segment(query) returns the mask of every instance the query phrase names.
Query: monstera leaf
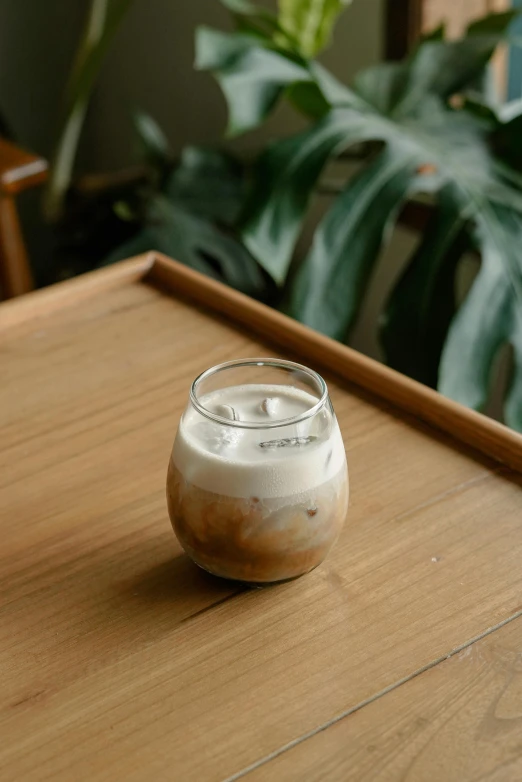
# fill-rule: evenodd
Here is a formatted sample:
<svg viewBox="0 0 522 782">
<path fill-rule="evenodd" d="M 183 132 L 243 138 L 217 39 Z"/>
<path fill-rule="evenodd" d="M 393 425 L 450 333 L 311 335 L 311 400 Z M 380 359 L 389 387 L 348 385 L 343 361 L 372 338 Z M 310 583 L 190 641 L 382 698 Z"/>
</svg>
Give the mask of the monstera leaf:
<svg viewBox="0 0 522 782">
<path fill-rule="evenodd" d="M 456 320 L 455 277 L 461 256 L 470 243 L 474 226 L 478 226 L 484 252 L 495 256 L 502 270 L 505 296 L 513 300 L 504 312 L 515 312 L 515 291 L 522 286 L 522 261 L 513 237 L 507 238 L 522 211 L 522 190 L 515 174 L 494 157 L 488 144 L 492 126 L 484 115 L 454 108 L 453 96 L 476 84 L 513 18 L 512 13 L 491 16 L 471 26 L 464 40 L 448 43 L 442 39 L 442 30 L 421 43 L 405 63 L 383 63 L 358 75 L 351 90 L 340 84 L 317 64 L 251 37 L 250 44 L 265 64 L 256 77 L 274 85 L 277 80 L 267 63 L 278 70 L 278 93 L 257 112 L 258 122 L 265 117 L 281 94 L 295 95 L 296 84 L 285 84 L 285 70 L 271 57 L 285 58 L 300 71 L 296 85 L 305 109 L 315 101 L 317 121 L 301 134 L 272 143 L 260 157 L 242 220 L 242 237 L 248 249 L 280 287 L 287 285 L 288 310 L 294 317 L 338 339 L 346 339 L 357 315 L 381 249 L 405 199 L 416 193 L 427 193 L 439 205 L 426 233 L 390 297 L 382 323 L 382 340 L 389 363 L 432 385 L 436 385 L 441 357 L 440 389 L 478 408 L 488 392 L 485 380 L 498 345 L 509 340 L 514 345 L 520 331 L 518 319 L 509 315 L 509 328 L 493 318 L 486 324 L 493 348 L 485 348 L 475 367 L 483 366 L 473 374 L 456 359 L 468 337 L 473 312 L 477 314 L 482 285 L 494 284 L 490 261 L 485 262 L 476 284 Z M 327 162 L 348 146 L 369 141 L 382 145 L 382 151 L 363 166 L 342 191 L 316 230 L 313 246 L 295 274 L 288 276 L 295 246 L 313 194 Z M 518 425 L 515 398 L 522 384 L 516 371 L 507 407 L 512 424 Z M 233 62 L 218 67 L 221 78 Z M 508 148 L 512 157 L 518 153 L 516 141 Z M 519 119 L 511 119 L 514 139 Z M 229 90 L 229 103 L 233 109 L 234 98 Z M 443 350 L 451 326 L 449 341 Z"/>
<path fill-rule="evenodd" d="M 512 345 L 515 367 L 505 409 L 506 421 L 514 428 L 522 430 L 520 368 L 520 333 L 517 319 L 522 308 L 519 273 L 522 262 L 519 231 L 520 211 L 487 200 L 469 201 L 467 210 L 457 208 L 462 202 L 457 193 L 446 189 L 440 193 L 440 206 L 411 261 L 388 301 L 381 324 L 381 338 L 387 361 L 391 366 L 434 387 L 438 384 L 442 392 L 476 409 L 483 408 L 489 396 L 493 363 L 499 346 L 508 342 Z M 520 169 L 520 102 L 505 105 L 497 113 L 481 101 L 475 100 L 466 104 L 491 133 L 492 144 L 501 159 Z M 448 336 L 449 327 L 458 309 L 455 293 L 455 276 L 462 253 L 473 243 L 482 254 L 484 262 L 478 277 Z M 472 217 L 478 228 L 473 238 L 466 229 Z M 502 305 L 494 291 L 503 288 L 506 299 Z M 512 169 L 509 177 L 520 184 L 520 179 Z M 445 342 L 444 360 L 438 369 Z"/>
<path fill-rule="evenodd" d="M 252 19 L 267 19 L 257 8 L 240 0 L 224 0 L 226 6 L 233 5 L 235 18 L 240 21 L 239 32 L 226 33 L 205 27 L 198 28 L 196 35 L 196 54 L 195 65 L 197 69 L 211 71 L 222 88 L 229 110 L 228 134 L 233 135 L 248 131 L 262 123 L 275 107 L 279 99 L 286 93 L 295 107 L 307 116 L 316 119 L 322 116 L 335 105 L 343 105 L 351 100 L 351 92 L 318 63 L 303 56 L 299 45 L 288 30 L 272 18 L 272 30 L 267 34 L 252 26 Z M 325 3 L 321 0 L 316 6 L 316 11 L 320 11 Z"/>
<path fill-rule="evenodd" d="M 233 135 L 255 128 L 261 123 L 274 107 L 284 88 L 297 82 L 310 81 L 310 76 L 306 65 L 296 60 L 291 59 L 284 53 L 259 40 L 256 36 L 244 33 L 225 33 L 202 27 L 197 30 L 196 41 L 196 69 L 213 71 L 227 100 L 229 111 L 228 134 Z"/>
<path fill-rule="evenodd" d="M 522 172 L 522 146 L 520 142 L 522 135 L 522 100 L 518 100 L 504 105 L 494 117 L 494 124 L 493 143 L 498 156 L 510 167 L 517 172 Z"/>
<path fill-rule="evenodd" d="M 411 155 L 389 147 L 369 166 L 350 181 L 316 231 L 311 252 L 301 266 L 291 292 L 290 314 L 298 316 L 301 321 L 337 339 L 344 340 L 359 310 L 363 294 L 388 228 L 393 221 L 414 180 L 418 162 Z"/>
<path fill-rule="evenodd" d="M 420 189 L 439 187 L 450 181 L 470 193 L 487 191 L 500 200 L 522 204 L 521 196 L 495 173 L 495 166 L 483 138 L 483 129 L 477 120 L 446 105 L 446 99 L 469 78 L 474 79 L 485 65 L 485 46 L 490 56 L 501 33 L 476 35 L 455 44 L 429 40 L 423 43 L 406 63 L 386 63 L 364 71 L 355 81 L 353 90 L 342 89 L 321 70 L 308 69 L 311 78 L 329 105 L 335 107 L 309 130 L 295 137 L 272 144 L 262 156 L 258 169 L 258 177 L 245 213 L 243 234 L 245 242 L 260 263 L 280 282 L 286 278 L 294 245 L 300 230 L 312 192 L 327 160 L 345 146 L 372 139 L 393 145 L 394 150 L 409 148 L 412 160 L 422 160 L 419 166 L 431 174 L 419 179 Z M 455 63 L 450 77 L 441 76 L 441 69 L 447 74 L 448 46 Z M 503 26 L 507 26 L 513 16 L 502 14 Z M 495 16 L 488 21 L 493 28 L 501 27 Z M 293 312 L 299 317 L 299 307 Z M 454 56 L 458 46 L 459 58 Z"/>
<path fill-rule="evenodd" d="M 438 389 L 444 394 L 464 404 L 479 410 L 483 408 L 488 398 L 492 379 L 491 375 L 493 362 L 501 346 L 506 343 L 512 345 L 514 361 L 511 383 L 508 391 L 505 408 L 506 423 L 522 432 L 522 290 L 518 282 L 518 268 L 521 262 L 522 232 L 522 214 L 485 201 L 477 213 L 476 241 L 482 256 L 481 268 L 450 329 L 441 360 Z"/>
<path fill-rule="evenodd" d="M 276 15 L 264 7 L 256 5 L 248 0 L 221 0 L 222 5 L 226 7 L 233 14 L 237 17 L 245 17 L 257 23 L 265 23 L 273 32 L 278 28 L 278 24 Z"/>
<path fill-rule="evenodd" d="M 308 57 L 313 57 L 329 43 L 333 27 L 338 16 L 351 4 L 351 0 L 279 0 L 279 19 L 282 27 L 290 33 L 297 44 L 298 49 L 301 54 Z"/>
<path fill-rule="evenodd" d="M 481 126 L 469 117 L 446 108 L 436 96 L 427 96 L 413 115 L 397 118 L 380 113 L 367 104 L 332 111 L 319 123 L 306 132 L 272 145 L 262 157 L 256 184 L 245 212 L 244 241 L 261 264 L 279 281 L 286 278 L 295 242 L 303 222 L 310 197 L 326 161 L 346 145 L 368 140 L 382 141 L 402 158 L 408 154 L 417 171 L 412 176 L 412 191 L 434 191 L 450 181 L 467 193 L 487 192 L 499 200 L 518 204 L 522 209 L 522 196 L 497 175 L 482 136 Z M 294 314 L 300 317 L 299 310 L 294 309 Z"/>
<path fill-rule="evenodd" d="M 243 235 L 243 240 L 252 253 L 279 284 L 285 281 L 293 251 L 309 201 L 318 178 L 328 158 L 350 142 L 359 141 L 365 134 L 365 121 L 348 110 L 339 109 L 329 113 L 326 117 L 308 131 L 272 145 L 261 157 L 257 166 L 256 186 L 247 205 Z"/>
<path fill-rule="evenodd" d="M 119 247 L 104 261 L 105 265 L 150 250 L 158 250 L 199 271 L 258 298 L 266 300 L 273 298 L 273 287 L 254 259 L 235 235 L 234 226 L 243 200 L 244 174 L 241 163 L 229 154 L 198 147 L 188 147 L 183 152 L 181 159 L 164 182 L 162 191 L 145 192 L 131 203 L 118 203 L 118 214 L 136 221 L 137 231 L 127 242 Z"/>
<path fill-rule="evenodd" d="M 173 201 L 180 204 L 190 212 L 225 225 L 232 226 L 236 223 L 245 197 L 245 176 L 244 167 L 238 159 L 229 154 L 212 149 L 197 147 L 187 147 L 183 150 L 180 163 L 173 172 L 165 186 L 165 194 Z"/>
<path fill-rule="evenodd" d="M 105 261 L 106 265 L 136 254 L 152 250 L 157 250 L 206 275 L 225 282 L 239 290 L 262 299 L 266 290 L 266 282 L 257 264 L 241 243 L 228 233 L 221 230 L 211 222 L 161 195 L 156 195 L 148 201 L 143 227 L 136 235 L 110 255 Z"/>
<path fill-rule="evenodd" d="M 450 324 L 458 308 L 455 279 L 459 262 L 470 243 L 466 228 L 470 215 L 460 208 L 458 194 L 449 186 L 440 192 L 438 205 L 411 259 L 387 300 L 380 322 L 380 337 L 387 363 L 396 369 L 432 387 L 437 387 L 439 362 Z"/>
<path fill-rule="evenodd" d="M 235 21 L 237 30 L 241 32 L 251 33 L 259 37 L 265 38 L 269 41 L 273 42 L 277 41 L 292 48 L 296 48 L 295 43 L 290 34 L 281 25 L 277 15 L 263 6 L 259 6 L 247 0 L 220 0 L 222 4 L 231 12 Z"/>
</svg>

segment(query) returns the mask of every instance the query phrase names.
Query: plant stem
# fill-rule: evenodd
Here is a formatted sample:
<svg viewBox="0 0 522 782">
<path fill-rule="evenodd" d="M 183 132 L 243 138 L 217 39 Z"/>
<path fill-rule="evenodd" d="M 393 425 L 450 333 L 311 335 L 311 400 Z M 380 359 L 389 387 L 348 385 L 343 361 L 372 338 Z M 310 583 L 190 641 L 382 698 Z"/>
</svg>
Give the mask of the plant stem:
<svg viewBox="0 0 522 782">
<path fill-rule="evenodd" d="M 49 182 L 44 201 L 45 216 L 52 221 L 57 221 L 62 216 L 64 199 L 70 184 L 79 141 L 91 95 L 99 75 L 103 60 L 113 40 L 115 34 L 132 0 L 92 0 L 66 93 L 65 114 L 52 164 Z"/>
</svg>

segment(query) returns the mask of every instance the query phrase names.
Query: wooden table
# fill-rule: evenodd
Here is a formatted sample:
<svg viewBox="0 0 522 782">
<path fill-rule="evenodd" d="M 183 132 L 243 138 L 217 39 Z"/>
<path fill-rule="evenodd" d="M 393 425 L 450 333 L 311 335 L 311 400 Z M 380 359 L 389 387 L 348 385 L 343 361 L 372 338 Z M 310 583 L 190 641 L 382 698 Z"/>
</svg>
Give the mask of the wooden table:
<svg viewBox="0 0 522 782">
<path fill-rule="evenodd" d="M 149 255 L 0 306 L 0 672 L 0 780 L 13 781 L 261 780 L 491 780 L 522 780 L 522 437 L 239 295 L 163 259 Z M 325 371 L 346 443 L 353 489 L 349 517 L 340 541 L 324 565 L 299 581 L 265 590 L 243 590 L 199 572 L 182 553 L 168 522 L 164 492 L 166 467 L 179 414 L 185 405 L 190 380 L 206 367 L 230 358 L 272 354 L 292 356 Z"/>
</svg>

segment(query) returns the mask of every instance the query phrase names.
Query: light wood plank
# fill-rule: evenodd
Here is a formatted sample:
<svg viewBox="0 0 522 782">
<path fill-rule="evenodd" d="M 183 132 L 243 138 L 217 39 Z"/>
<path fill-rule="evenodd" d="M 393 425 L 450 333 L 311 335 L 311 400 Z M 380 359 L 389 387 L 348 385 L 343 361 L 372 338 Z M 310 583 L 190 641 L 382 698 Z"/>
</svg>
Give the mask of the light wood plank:
<svg viewBox="0 0 522 782">
<path fill-rule="evenodd" d="M 513 782 L 522 778 L 522 619 L 517 619 L 352 714 L 242 777 L 247 782 L 266 782 L 273 780 L 317 782 L 365 782 L 432 782 L 437 779 L 446 782 Z"/>
<path fill-rule="evenodd" d="M 30 330 L 34 330 L 36 320 L 63 311 L 64 308 L 73 307 L 88 298 L 93 303 L 97 294 L 110 290 L 118 289 L 126 282 L 140 280 L 154 263 L 154 253 L 148 253 L 122 262 L 106 268 L 99 269 L 36 291 L 17 299 L 4 302 L 0 308 L 0 338 L 12 339 L 16 332 L 12 331 L 13 327 L 25 324 Z"/>
<path fill-rule="evenodd" d="M 457 3 L 453 0 L 424 0 L 423 9 L 423 31 L 429 32 L 442 23 L 446 24 L 449 36 L 455 38 L 464 34 L 467 27 L 471 21 L 478 19 L 490 13 L 499 13 L 509 9 L 511 4 L 508 0 L 461 0 Z"/>
<path fill-rule="evenodd" d="M 2 641 L 16 653 L 14 672 L 26 685 L 4 710 L 2 761 L 6 778 L 78 778 L 88 766 L 90 779 L 170 779 L 173 767 L 182 779 L 222 779 L 343 712 L 444 654 L 516 607 L 521 583 L 509 589 L 491 577 L 496 565 L 515 574 L 520 555 L 511 545 L 520 517 L 519 496 L 511 498 L 511 514 L 503 497 L 503 514 L 511 529 L 491 529 L 488 538 L 479 533 L 480 549 L 469 543 L 481 513 L 489 520 L 499 511 L 500 491 L 485 504 L 478 484 L 473 502 L 462 495 L 453 535 L 440 529 L 439 540 L 426 540 L 426 533 L 451 514 L 454 497 L 419 518 L 415 536 L 394 548 L 389 538 L 368 552 L 347 540 L 355 567 L 351 574 L 345 545 L 340 547 L 325 568 L 289 587 L 245 594 L 180 625 L 177 614 L 176 591 L 189 588 L 182 572 L 172 579 L 172 606 L 142 592 L 140 577 L 130 582 L 143 603 L 138 611 L 128 597 L 122 605 L 86 614 L 84 628 L 77 622 L 71 631 L 66 617 L 44 617 L 45 627 L 38 630 L 42 604 L 36 607 L 28 637 Z M 39 658 L 31 679 L 19 676 L 30 664 L 36 648 Z M 42 647 L 49 635 L 55 635 L 51 661 Z M 431 563 L 435 543 L 440 562 Z M 471 508 L 475 523 L 465 523 Z M 168 573 L 160 585 L 167 593 Z"/>
<path fill-rule="evenodd" d="M 118 289 L 109 288 L 60 311 L 41 313 L 31 328 L 27 318 L 12 324 L 16 340 L 2 339 L 0 364 L 8 376 L 0 386 L 0 668 L 4 673 L 0 702 L 0 776 L 10 779 L 94 780 L 223 779 L 329 720 L 513 614 L 521 604 L 522 498 L 518 477 L 350 385 L 328 380 L 347 446 L 352 482 L 351 512 L 340 542 L 324 566 L 298 582 L 273 589 L 237 593 L 237 588 L 200 575 L 182 555 L 169 527 L 164 500 L 164 478 L 176 421 L 184 405 L 190 380 L 206 366 L 234 357 L 278 352 L 239 328 L 137 282 L 127 282 Z"/>
</svg>

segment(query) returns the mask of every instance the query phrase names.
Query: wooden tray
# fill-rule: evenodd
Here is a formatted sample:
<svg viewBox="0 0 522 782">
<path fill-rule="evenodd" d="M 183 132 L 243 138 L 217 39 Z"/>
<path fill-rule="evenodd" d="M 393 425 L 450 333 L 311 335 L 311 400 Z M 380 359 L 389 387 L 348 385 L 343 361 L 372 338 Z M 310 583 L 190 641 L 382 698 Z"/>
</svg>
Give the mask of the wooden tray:
<svg viewBox="0 0 522 782">
<path fill-rule="evenodd" d="M 505 700 L 517 685 L 522 634 L 522 476 L 521 436 L 229 289 L 154 253 L 0 305 L 0 597 L 0 670 L 4 672 L 0 706 L 0 778 L 71 780 L 376 779 L 401 779 L 413 766 L 415 779 L 465 779 L 520 763 L 520 713 Z M 206 367 L 234 357 L 285 353 L 322 371 L 328 382 L 347 448 L 353 486 L 348 525 L 324 566 L 298 582 L 272 589 L 247 592 L 199 573 L 182 554 L 167 520 L 164 492 L 166 466 L 178 418 L 186 402 L 190 380 Z M 451 716 L 452 731 L 441 730 Z"/>
</svg>

